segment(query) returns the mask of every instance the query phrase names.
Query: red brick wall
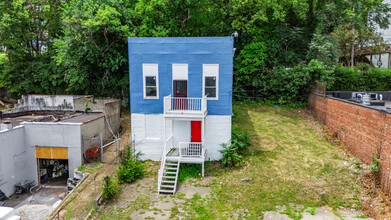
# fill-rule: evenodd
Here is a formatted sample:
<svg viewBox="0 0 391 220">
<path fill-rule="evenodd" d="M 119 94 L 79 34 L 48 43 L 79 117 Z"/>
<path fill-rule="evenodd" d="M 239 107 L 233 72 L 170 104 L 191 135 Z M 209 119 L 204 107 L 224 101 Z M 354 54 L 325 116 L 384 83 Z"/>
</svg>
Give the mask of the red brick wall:
<svg viewBox="0 0 391 220">
<path fill-rule="evenodd" d="M 391 192 L 391 175 L 390 171 L 391 161 L 391 114 L 357 105 L 338 99 L 324 97 L 312 93 L 309 97 L 309 107 L 318 120 L 327 126 L 330 130 L 338 135 L 338 137 L 342 144 L 348 146 L 354 153 L 358 157 L 368 164 L 372 163 L 372 156 L 376 156 L 380 153 L 381 164 L 381 168 L 380 172 L 383 189 L 387 192 Z"/>
</svg>

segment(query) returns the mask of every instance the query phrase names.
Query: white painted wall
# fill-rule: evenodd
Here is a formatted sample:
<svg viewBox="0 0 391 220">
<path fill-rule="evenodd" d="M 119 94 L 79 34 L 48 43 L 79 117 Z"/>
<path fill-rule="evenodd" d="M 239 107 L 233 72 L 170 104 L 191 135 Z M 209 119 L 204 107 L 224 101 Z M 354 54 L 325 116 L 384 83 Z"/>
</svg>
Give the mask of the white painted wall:
<svg viewBox="0 0 391 220">
<path fill-rule="evenodd" d="M 29 179 L 33 179 L 33 174 L 26 172 L 27 159 L 26 155 L 28 154 L 25 147 L 25 141 L 24 137 L 25 131 L 23 126 L 18 126 L 11 130 L 0 131 L 0 189 L 8 196 L 14 193 L 15 189 L 14 185 L 19 182 Z"/>
<path fill-rule="evenodd" d="M 18 105 L 17 103 L 16 109 L 25 110 L 23 111 L 45 110 L 74 110 L 74 101 L 73 103 L 74 96 L 72 95 L 28 95 L 26 96 L 22 96 L 22 98 L 18 100 Z"/>
<path fill-rule="evenodd" d="M 146 160 L 152 160 L 157 161 L 161 160 L 164 146 L 164 118 L 163 114 L 131 114 L 131 120 L 132 130 L 135 139 L 136 151 L 142 153 L 141 159 Z M 218 151 L 222 149 L 221 144 L 229 142 L 231 137 L 231 116 L 227 116 L 207 115 L 205 121 L 206 128 L 205 131 L 205 142 L 207 150 L 207 160 L 217 160 L 221 159 L 221 153 Z M 191 134 L 191 124 L 190 120 L 174 120 L 173 125 L 174 133 L 174 147 L 178 147 L 180 142 L 189 142 Z M 171 133 L 171 120 L 167 120 L 166 127 L 166 139 Z M 157 135 L 150 135 L 148 134 L 153 132 Z"/>
<path fill-rule="evenodd" d="M 24 122 L 25 129 L 26 147 L 29 154 L 29 159 L 31 158 L 35 161 L 35 146 L 48 147 L 68 147 L 68 156 L 69 170 L 72 171 L 82 164 L 81 141 L 81 123 L 51 123 L 43 122 L 45 123 L 35 122 Z M 33 172 L 36 175 L 36 163 L 34 161 L 35 167 L 29 172 Z M 73 178 L 73 172 L 69 172 L 70 178 Z M 32 167 L 32 162 L 29 160 L 29 167 Z M 38 180 L 36 176 L 36 181 Z"/>
<path fill-rule="evenodd" d="M 389 64 L 388 62 L 389 58 L 389 54 L 388 53 L 384 53 L 382 54 L 376 54 L 372 55 L 372 62 L 373 66 L 378 67 L 385 68 L 389 68 Z M 378 62 L 379 58 L 381 60 L 382 64 L 381 66 L 378 66 Z M 369 61 L 371 60 L 370 55 L 366 55 L 366 57 Z"/>
</svg>

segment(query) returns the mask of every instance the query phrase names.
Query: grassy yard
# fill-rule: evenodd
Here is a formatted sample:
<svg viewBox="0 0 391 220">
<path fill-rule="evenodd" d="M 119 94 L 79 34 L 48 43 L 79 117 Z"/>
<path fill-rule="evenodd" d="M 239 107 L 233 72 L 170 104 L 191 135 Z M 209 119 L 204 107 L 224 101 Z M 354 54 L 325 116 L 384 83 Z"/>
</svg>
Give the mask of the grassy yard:
<svg viewBox="0 0 391 220">
<path fill-rule="evenodd" d="M 212 192 L 209 198 L 192 206 L 200 218 L 208 217 L 213 218 L 222 216 L 231 217 L 261 217 L 265 211 L 274 210 L 279 206 L 286 204 L 298 204 L 310 207 L 316 207 L 326 205 L 334 208 L 345 207 L 359 208 L 360 204 L 357 194 L 358 189 L 355 183 L 355 175 L 348 167 L 343 165 L 344 160 L 341 156 L 341 150 L 334 146 L 311 127 L 307 115 L 295 110 L 291 110 L 268 106 L 254 105 L 234 105 L 233 125 L 248 130 L 252 137 L 252 144 L 246 157 L 246 165 L 239 168 L 222 170 L 218 168 L 212 170 L 210 174 L 216 176 L 215 181 L 211 184 Z M 253 181 L 246 183 L 240 181 L 244 178 L 252 178 Z"/>
<path fill-rule="evenodd" d="M 360 202 L 358 198 L 357 173 L 349 168 L 355 161 L 347 160 L 342 156 L 344 152 L 329 142 L 317 131 L 320 126 L 307 114 L 299 111 L 269 106 L 250 104 L 234 104 L 233 126 L 247 130 L 251 135 L 251 144 L 245 157 L 246 164 L 232 169 L 224 168 L 217 162 L 209 162 L 206 167 L 206 178 L 191 179 L 179 186 L 178 192 L 174 195 L 157 195 L 157 175 L 158 163 L 148 162 L 150 170 L 154 174 L 131 184 L 127 184 L 115 200 L 107 203 L 90 218 L 97 219 L 127 219 L 152 218 L 159 219 L 172 218 L 209 219 L 262 218 L 266 211 L 277 210 L 277 206 L 287 206 L 292 218 L 299 213 L 294 214 L 295 205 L 306 207 L 328 206 L 334 209 L 341 207 L 360 208 Z M 245 178 L 252 178 L 251 182 L 240 182 Z"/>
</svg>

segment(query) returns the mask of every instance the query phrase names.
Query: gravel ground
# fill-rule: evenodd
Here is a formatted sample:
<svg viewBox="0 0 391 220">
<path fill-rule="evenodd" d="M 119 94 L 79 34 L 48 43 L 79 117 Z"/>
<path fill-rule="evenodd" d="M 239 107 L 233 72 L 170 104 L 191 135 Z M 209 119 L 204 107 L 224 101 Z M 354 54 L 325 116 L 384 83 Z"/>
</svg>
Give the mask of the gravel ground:
<svg viewBox="0 0 391 220">
<path fill-rule="evenodd" d="M 20 219 L 39 220 L 43 220 L 47 218 L 50 215 L 54 208 L 50 206 L 44 205 L 25 205 L 15 210 L 15 214 L 20 216 L 22 218 Z"/>
</svg>

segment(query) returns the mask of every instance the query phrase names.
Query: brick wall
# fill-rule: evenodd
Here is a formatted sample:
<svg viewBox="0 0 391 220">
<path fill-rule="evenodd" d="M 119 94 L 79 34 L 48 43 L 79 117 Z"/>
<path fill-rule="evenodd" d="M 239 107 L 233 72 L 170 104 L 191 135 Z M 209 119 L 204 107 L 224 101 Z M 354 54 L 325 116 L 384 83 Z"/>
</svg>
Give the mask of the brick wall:
<svg viewBox="0 0 391 220">
<path fill-rule="evenodd" d="M 335 98 L 330 98 L 314 94 L 309 95 L 309 107 L 318 120 L 324 124 L 333 132 L 337 135 L 342 144 L 348 146 L 353 152 L 358 157 L 368 164 L 372 163 L 372 156 L 380 155 L 381 162 L 380 171 L 382 187 L 385 192 L 390 193 L 391 191 L 391 136 L 391 114 L 348 102 L 347 101 Z"/>
</svg>

